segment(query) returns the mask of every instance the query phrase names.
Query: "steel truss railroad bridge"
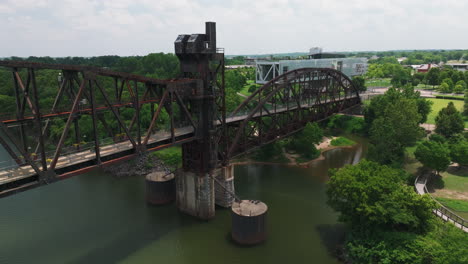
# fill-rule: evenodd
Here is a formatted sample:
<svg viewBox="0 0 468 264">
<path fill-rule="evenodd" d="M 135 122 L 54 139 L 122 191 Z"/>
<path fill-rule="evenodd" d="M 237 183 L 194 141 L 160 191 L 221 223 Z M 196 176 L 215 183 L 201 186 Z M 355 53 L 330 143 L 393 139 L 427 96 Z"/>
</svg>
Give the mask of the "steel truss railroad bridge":
<svg viewBox="0 0 468 264">
<path fill-rule="evenodd" d="M 204 219 L 214 217 L 214 199 L 215 179 L 225 190 L 234 189 L 229 160 L 244 153 L 297 132 L 308 123 L 323 120 L 337 113 L 360 104 L 359 94 L 348 77 L 337 70 L 322 68 L 307 68 L 290 71 L 266 83 L 246 99 L 231 113 L 226 113 L 224 82 L 224 50 L 217 48 L 215 22 L 206 22 L 206 34 L 179 35 L 175 42 L 175 52 L 180 61 L 181 79 L 162 80 L 86 66 L 46 64 L 28 62 L 0 61 L 0 67 L 11 69 L 12 81 L 8 85 L 16 97 L 16 110 L 0 115 L 0 143 L 12 158 L 14 164 L 0 167 L 0 197 L 20 191 L 77 175 L 98 167 L 102 167 L 133 158 L 144 153 L 182 144 L 183 168 L 176 174 L 177 204 L 182 211 Z M 39 80 L 58 86 L 56 94 L 52 97 L 38 86 Z M 150 116 L 142 117 L 142 109 L 149 109 Z M 85 128 L 92 133 L 88 137 L 82 132 Z M 106 137 L 99 136 L 97 131 L 105 131 Z M 48 106 L 44 102 L 46 97 L 50 98 Z"/>
</svg>

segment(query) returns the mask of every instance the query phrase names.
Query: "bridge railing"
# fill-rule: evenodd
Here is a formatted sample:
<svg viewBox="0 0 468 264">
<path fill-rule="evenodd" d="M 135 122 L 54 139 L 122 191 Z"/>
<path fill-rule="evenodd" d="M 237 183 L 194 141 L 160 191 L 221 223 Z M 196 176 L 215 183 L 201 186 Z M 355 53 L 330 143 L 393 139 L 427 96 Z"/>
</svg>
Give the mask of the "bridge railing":
<svg viewBox="0 0 468 264">
<path fill-rule="evenodd" d="M 459 224 L 464 231 L 465 228 L 468 229 L 468 221 L 466 220 L 462 217 L 458 215 L 457 214 L 446 207 L 432 196 L 428 191 L 426 185 L 424 185 L 424 189 L 425 193 L 429 194 L 432 200 L 436 202 L 438 206 L 439 207 L 434 210 L 434 214 L 441 218 L 445 221 L 450 221 L 454 223 Z"/>
</svg>

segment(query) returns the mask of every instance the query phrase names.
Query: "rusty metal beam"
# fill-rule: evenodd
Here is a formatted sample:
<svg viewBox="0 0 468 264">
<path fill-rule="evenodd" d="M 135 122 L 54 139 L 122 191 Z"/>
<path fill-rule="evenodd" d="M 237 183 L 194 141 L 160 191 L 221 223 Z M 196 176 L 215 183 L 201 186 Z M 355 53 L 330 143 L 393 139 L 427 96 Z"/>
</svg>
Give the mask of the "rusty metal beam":
<svg viewBox="0 0 468 264">
<path fill-rule="evenodd" d="M 77 109 L 79 104 L 79 101 L 83 92 L 84 88 L 86 84 L 86 78 L 84 78 L 81 84 L 72 106 L 72 108 L 69 115 L 63 132 L 60 138 L 52 161 L 49 167 L 49 170 L 54 170 L 56 166 L 62 147 L 69 130 L 71 123 L 73 119 L 73 116 Z"/>
</svg>

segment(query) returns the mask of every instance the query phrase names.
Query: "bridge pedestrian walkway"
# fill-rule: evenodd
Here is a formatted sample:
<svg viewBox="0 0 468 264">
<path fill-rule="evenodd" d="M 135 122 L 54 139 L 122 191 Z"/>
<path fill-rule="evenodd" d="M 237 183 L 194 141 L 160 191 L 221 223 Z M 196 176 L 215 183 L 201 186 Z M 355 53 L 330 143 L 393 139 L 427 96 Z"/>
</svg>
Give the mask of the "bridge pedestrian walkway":
<svg viewBox="0 0 468 264">
<path fill-rule="evenodd" d="M 444 221 L 453 223 L 456 227 L 462 229 L 463 231 L 468 233 L 468 221 L 454 213 L 432 197 L 428 191 L 426 185 L 428 178 L 427 174 L 422 176 L 418 176 L 415 181 L 415 188 L 417 193 L 421 195 L 427 194 L 438 204 L 439 208 L 433 210 L 433 213 Z"/>
<path fill-rule="evenodd" d="M 60 156 L 57 163 L 56 168 L 57 169 L 63 168 L 93 160 L 96 156 L 94 151 L 90 151 L 90 148 L 76 153 Z M 12 182 L 35 175 L 34 169 L 29 165 L 12 168 L 0 171 L 0 185 L 10 182 Z M 126 151 L 132 149 L 133 145 L 128 140 L 126 141 L 100 147 L 100 152 L 101 158 Z M 171 138 L 171 133 L 168 131 L 161 131 L 154 134 L 148 139 L 148 144 L 160 142 Z M 175 129 L 175 137 L 186 135 L 194 132 L 194 130 L 192 126 Z"/>
</svg>

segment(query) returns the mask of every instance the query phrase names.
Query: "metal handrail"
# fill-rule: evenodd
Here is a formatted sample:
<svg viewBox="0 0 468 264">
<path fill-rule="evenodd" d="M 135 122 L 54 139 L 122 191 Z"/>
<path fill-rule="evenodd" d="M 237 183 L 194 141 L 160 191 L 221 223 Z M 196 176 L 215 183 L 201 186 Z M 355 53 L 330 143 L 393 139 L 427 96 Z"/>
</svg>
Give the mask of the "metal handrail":
<svg viewBox="0 0 468 264">
<path fill-rule="evenodd" d="M 443 204 L 436 200 L 429 192 L 426 185 L 427 181 L 427 177 L 426 177 L 423 184 L 424 186 L 424 193 L 429 195 L 430 198 L 434 201 L 435 201 L 439 208 L 434 209 L 433 212 L 435 215 L 441 218 L 445 221 L 449 221 L 450 220 L 460 225 L 460 229 L 465 230 L 463 231 L 468 232 L 468 221 L 463 218 L 443 205 Z M 415 189 L 420 176 L 417 176 L 415 180 L 414 185 Z M 446 218 L 448 219 L 444 219 L 444 215 Z"/>
</svg>

